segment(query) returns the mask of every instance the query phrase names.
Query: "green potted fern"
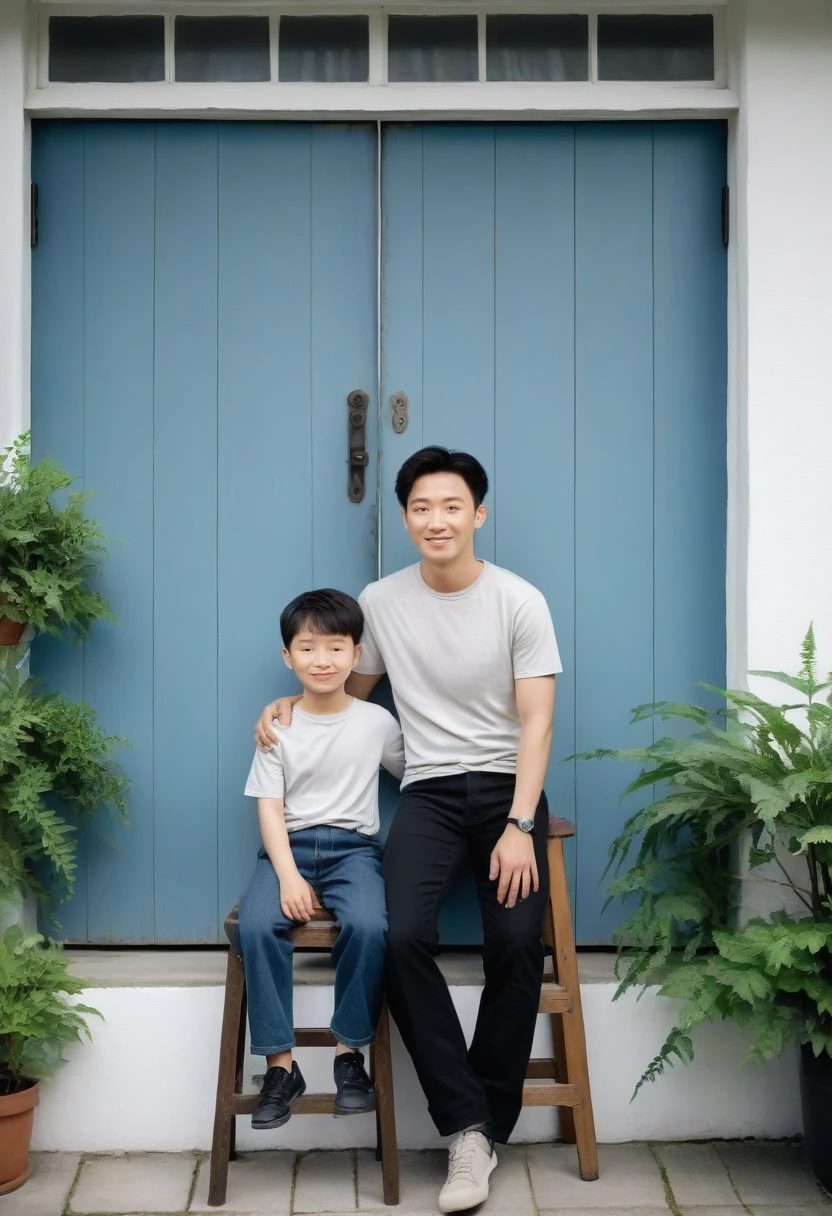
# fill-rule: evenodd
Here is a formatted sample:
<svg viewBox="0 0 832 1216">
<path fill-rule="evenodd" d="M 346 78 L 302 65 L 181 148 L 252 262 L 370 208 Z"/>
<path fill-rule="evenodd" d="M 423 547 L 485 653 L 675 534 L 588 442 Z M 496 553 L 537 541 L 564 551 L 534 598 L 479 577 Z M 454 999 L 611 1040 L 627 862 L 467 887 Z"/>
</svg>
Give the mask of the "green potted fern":
<svg viewBox="0 0 832 1216">
<path fill-rule="evenodd" d="M 93 708 L 86 702 L 75 702 L 59 694 L 39 691 L 35 679 L 21 680 L 12 652 L 0 683 L 0 903 L 10 901 L 19 890 L 28 890 L 43 898 L 47 890 L 52 899 L 68 898 L 73 892 L 76 863 L 75 826 L 64 817 L 67 809 L 78 819 L 106 808 L 125 820 L 127 779 L 114 758 L 115 749 L 126 741 L 104 733 Z"/>
<path fill-rule="evenodd" d="M 31 1170 L 28 1155 L 35 1108 L 39 1099 L 39 1080 L 52 1073 L 61 1062 L 64 1048 L 89 1033 L 85 1017 L 98 1012 L 83 1004 L 71 1004 L 65 999 L 82 991 L 89 985 L 68 973 L 68 961 L 58 946 L 36 934 L 28 935 L 18 926 L 11 926 L 0 938 L 0 1195 L 16 1189 L 26 1181 Z"/>
<path fill-rule="evenodd" d="M 684 737 L 664 736 L 648 747 L 623 751 L 599 750 L 580 759 L 610 758 L 641 763 L 641 771 L 621 797 L 649 789 L 653 801 L 630 817 L 610 849 L 610 863 L 618 875 L 609 888 L 610 897 L 635 901 L 617 933 L 619 996 L 630 988 L 658 984 L 660 994 L 683 1001 L 676 1024 L 636 1085 L 656 1080 L 675 1059 L 686 1063 L 694 1058 L 693 1033 L 703 1022 L 729 1018 L 747 1031 L 751 1043 L 745 1059 L 773 1058 L 791 1045 L 798 1045 L 805 1142 L 811 1164 L 822 1185 L 832 1190 L 832 916 L 832 682 L 818 681 L 814 632 L 811 626 L 803 641 L 800 672 L 754 671 L 790 689 L 789 701 L 777 705 L 747 691 L 708 689 L 722 698 L 725 707 L 715 715 L 703 706 L 662 702 L 634 709 L 634 723 L 652 718 L 684 725 Z M 788 894 L 793 908 L 741 921 L 742 891 L 756 872 L 773 892 Z"/>
<path fill-rule="evenodd" d="M 30 465 L 27 434 L 0 455 L 0 645 L 8 648 L 0 652 L 0 912 L 7 912 L 25 891 L 54 901 L 72 895 L 76 868 L 75 826 L 69 821 L 108 808 L 125 819 L 127 779 L 113 757 L 122 740 L 105 734 L 91 705 L 40 689 L 36 681 L 20 675 L 26 664 L 26 638 L 41 632 L 60 633 L 66 628 L 82 637 L 93 620 L 113 617 L 107 604 L 89 585 L 103 551 L 103 536 L 97 524 L 84 516 L 84 496 L 67 492 L 73 479 L 50 459 Z M 0 1195 L 23 1184 L 29 1175 L 28 1151 L 40 1081 L 60 1063 L 63 1047 L 89 1033 L 84 1016 L 97 1011 L 67 1001 L 88 986 L 68 973 L 68 962 L 59 945 L 14 924 L 0 936 Z"/>
<path fill-rule="evenodd" d="M 104 548 L 104 536 L 98 523 L 85 515 L 86 494 L 68 490 L 74 479 L 50 458 L 32 464 L 29 455 L 29 432 L 0 453 L 0 646 L 17 646 L 28 623 L 37 632 L 60 633 L 66 626 L 83 637 L 93 619 L 114 618 L 101 594 L 91 588 L 90 581 Z"/>
</svg>

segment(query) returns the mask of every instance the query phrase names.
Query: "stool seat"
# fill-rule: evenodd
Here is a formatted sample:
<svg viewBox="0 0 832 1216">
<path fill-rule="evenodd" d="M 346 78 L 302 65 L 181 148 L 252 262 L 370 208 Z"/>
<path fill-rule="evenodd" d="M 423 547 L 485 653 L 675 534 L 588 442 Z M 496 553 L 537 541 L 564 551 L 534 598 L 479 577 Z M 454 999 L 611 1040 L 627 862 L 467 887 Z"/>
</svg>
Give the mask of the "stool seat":
<svg viewBox="0 0 832 1216">
<path fill-rule="evenodd" d="M 243 1094 L 243 1083 L 247 1003 L 244 971 L 238 940 L 239 911 L 236 904 L 225 919 L 224 928 L 229 946 L 209 1185 L 208 1205 L 217 1206 L 226 1203 L 228 1162 L 235 1157 L 236 1116 L 252 1114 L 260 1097 L 257 1093 Z M 370 1053 L 370 1072 L 374 1083 L 376 1103 L 377 1159 L 382 1162 L 383 1202 L 390 1207 L 399 1203 L 399 1169 L 393 1091 L 388 1005 L 383 1000 Z M 296 950 L 330 948 L 334 945 L 340 930 L 334 918 L 313 893 L 313 913 L 309 922 L 296 925 L 287 933 Z M 306 1093 L 292 1102 L 292 1114 L 334 1114 L 335 1094 L 331 1093 Z M 335 1047 L 338 1042 L 328 1027 L 294 1027 L 296 1047 Z"/>
</svg>

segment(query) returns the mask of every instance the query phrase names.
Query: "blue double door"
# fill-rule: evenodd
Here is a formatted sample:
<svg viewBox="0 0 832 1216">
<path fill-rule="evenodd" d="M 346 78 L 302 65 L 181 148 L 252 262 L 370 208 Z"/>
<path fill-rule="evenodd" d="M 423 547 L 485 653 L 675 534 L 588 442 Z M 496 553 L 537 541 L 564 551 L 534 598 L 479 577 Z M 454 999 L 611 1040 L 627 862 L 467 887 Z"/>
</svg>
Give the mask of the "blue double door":
<svg viewBox="0 0 832 1216">
<path fill-rule="evenodd" d="M 563 761 L 577 749 L 643 744 L 651 726 L 628 727 L 630 707 L 653 699 L 689 697 L 696 681 L 724 679 L 726 460 L 725 256 L 719 227 L 726 137 L 722 124 L 407 125 L 383 128 L 380 158 L 375 125 L 55 122 L 36 126 L 32 163 L 40 195 L 40 242 L 33 254 L 33 443 L 35 455 L 54 454 L 96 495 L 90 507 L 112 539 L 100 582 L 120 621 L 98 625 L 84 645 L 39 640 L 34 664 L 48 684 L 93 702 L 106 729 L 132 741 L 121 759 L 131 778 L 131 824 L 82 827 L 77 894 L 59 913 L 65 937 L 76 942 L 214 942 L 251 869 L 257 841 L 256 815 L 241 793 L 252 751 L 251 726 L 262 703 L 293 687 L 281 657 L 277 620 L 282 604 L 307 587 L 333 585 L 351 592 L 414 559 L 392 490 L 401 460 L 426 442 L 466 448 L 482 459 L 492 477 L 489 520 L 478 536 L 479 553 L 537 584 L 550 602 L 563 658 L 548 788 L 552 808 L 579 825 L 569 861 L 578 940 L 607 942 L 617 913 L 602 910 L 606 849 L 628 810 L 617 805 L 625 769 Z M 348 497 L 348 394 L 358 388 L 369 394 L 364 498 Z M 446 912 L 442 932 L 447 942 L 476 939 L 476 913 L 462 889 Z M 395 429 L 391 395 L 407 395 L 408 426 Z"/>
</svg>

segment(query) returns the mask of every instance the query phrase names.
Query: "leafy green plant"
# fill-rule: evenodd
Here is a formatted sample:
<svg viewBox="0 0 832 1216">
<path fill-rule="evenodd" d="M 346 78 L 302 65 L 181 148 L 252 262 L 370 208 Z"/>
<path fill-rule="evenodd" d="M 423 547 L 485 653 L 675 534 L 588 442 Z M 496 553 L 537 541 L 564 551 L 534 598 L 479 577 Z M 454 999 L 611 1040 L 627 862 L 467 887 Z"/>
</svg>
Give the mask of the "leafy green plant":
<svg viewBox="0 0 832 1216">
<path fill-rule="evenodd" d="M 35 872 L 36 867 L 47 868 L 49 893 L 67 898 L 72 894 L 76 868 L 75 829 L 58 810 L 61 805 L 69 807 L 79 818 L 108 807 L 125 820 L 127 779 L 112 757 L 117 747 L 126 741 L 103 733 L 93 708 L 55 693 L 38 693 L 34 679 L 20 680 L 15 664 L 8 660 L 4 678 L 0 679 L 0 902 L 9 899 L 19 887 L 28 888 L 43 897 L 46 893 Z"/>
<path fill-rule="evenodd" d="M 89 587 L 104 549 L 104 536 L 98 523 L 85 515 L 86 494 L 68 491 L 74 479 L 53 459 L 30 463 L 27 432 L 0 454 L 0 613 L 14 621 L 30 623 L 37 631 L 59 634 L 65 626 L 85 637 L 90 623 L 97 619 L 114 619 L 105 599 Z M 55 501 L 66 491 L 62 507 Z"/>
<path fill-rule="evenodd" d="M 64 1048 L 84 1036 L 91 1038 L 84 1015 L 99 1015 L 97 1010 L 83 1004 L 69 1004 L 65 998 L 80 993 L 89 986 L 88 982 L 70 975 L 67 970 L 69 962 L 59 946 L 38 934 L 27 934 L 15 924 L 0 937 L 0 1095 L 12 1094 L 27 1087 L 31 1081 L 50 1075 L 61 1062 Z"/>
<path fill-rule="evenodd" d="M 811 625 L 802 643 L 800 671 L 794 676 L 778 671 L 753 671 L 790 688 L 800 699 L 775 705 L 748 691 L 709 689 L 723 697 L 726 707 L 715 715 L 702 706 L 660 702 L 634 709 L 633 723 L 652 718 L 694 725 L 693 735 L 662 738 L 645 748 L 585 753 L 580 759 L 610 758 L 639 762 L 643 768 L 621 797 L 649 788 L 660 796 L 629 818 L 610 849 L 610 864 L 618 875 L 609 887 L 610 898 L 633 899 L 636 905 L 617 931 L 619 987 L 615 998 L 630 989 L 658 982 L 660 994 L 683 1000 L 677 1023 L 635 1087 L 656 1079 L 676 1059 L 689 1063 L 695 1054 L 691 1034 L 702 1022 L 728 1018 L 749 1031 L 752 1043 L 745 1059 L 776 1056 L 790 1043 L 811 1043 L 815 1053 L 832 1052 L 832 694 L 832 681 L 818 681 L 814 632 Z M 740 856 L 743 851 L 750 870 L 772 865 L 777 876 L 766 880 L 789 889 L 803 905 L 804 917 L 777 912 L 738 928 L 731 924 L 742 886 Z M 802 863 L 795 879 L 793 858 Z"/>
</svg>

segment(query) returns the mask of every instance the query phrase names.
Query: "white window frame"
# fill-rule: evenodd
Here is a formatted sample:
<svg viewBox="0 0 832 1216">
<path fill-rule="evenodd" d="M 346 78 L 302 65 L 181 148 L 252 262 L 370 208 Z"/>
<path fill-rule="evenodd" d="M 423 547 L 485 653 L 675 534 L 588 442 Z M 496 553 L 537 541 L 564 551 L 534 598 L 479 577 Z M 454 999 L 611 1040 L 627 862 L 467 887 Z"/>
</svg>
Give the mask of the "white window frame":
<svg viewBox="0 0 832 1216">
<path fill-rule="evenodd" d="M 174 85 L 179 89 L 214 89 L 215 104 L 221 101 L 219 91 L 244 89 L 275 90 L 271 104 L 280 110 L 280 93 L 288 89 L 315 90 L 384 88 L 389 89 L 483 89 L 518 90 L 519 94 L 576 87 L 621 91 L 622 85 L 641 90 L 727 90 L 726 2 L 696 6 L 687 0 L 668 0 L 663 4 L 633 4 L 631 0 L 609 0 L 604 4 L 570 3 L 566 0 L 531 0 L 515 8 L 511 0 L 485 4 L 405 2 L 385 4 L 373 2 L 351 3 L 346 0 L 304 4 L 204 3 L 198 0 L 134 3 L 123 0 L 103 0 L 99 3 L 78 4 L 68 0 L 54 0 L 38 7 L 36 92 L 42 96 L 54 90 L 88 91 L 117 90 L 122 98 L 126 89 L 160 89 Z M 627 82 L 598 80 L 597 17 L 612 12 L 636 15 L 711 15 L 714 20 L 714 78 L 710 80 L 674 82 L 650 81 Z M 53 16 L 163 16 L 165 20 L 165 79 L 157 82 L 64 82 L 49 80 L 49 18 Z M 586 14 L 589 19 L 589 74 L 586 82 L 489 82 L 486 78 L 486 16 L 508 13 L 512 15 L 550 13 Z M 225 16 L 269 16 L 271 80 L 267 82 L 176 82 L 174 56 L 174 19 L 176 15 Z M 478 16 L 478 80 L 465 82 L 415 82 L 387 84 L 387 22 L 389 15 L 462 15 Z M 369 17 L 369 81 L 345 84 L 333 82 L 281 82 L 278 78 L 280 17 L 285 16 L 332 16 L 349 14 Z M 550 106 L 558 108 L 557 92 L 552 93 Z M 45 96 L 43 109 L 50 109 Z M 350 109 L 347 104 L 334 109 Z"/>
</svg>

